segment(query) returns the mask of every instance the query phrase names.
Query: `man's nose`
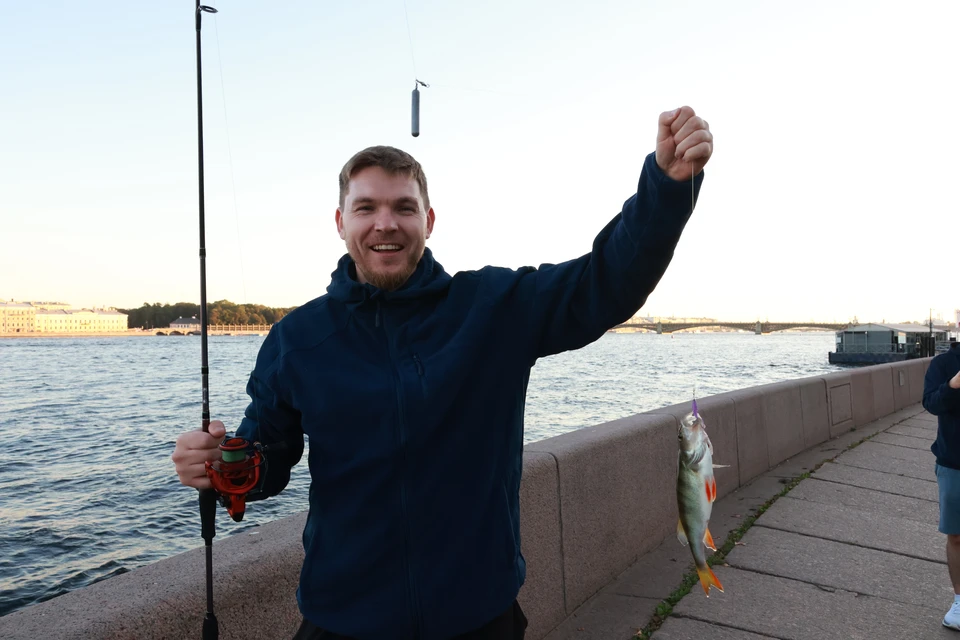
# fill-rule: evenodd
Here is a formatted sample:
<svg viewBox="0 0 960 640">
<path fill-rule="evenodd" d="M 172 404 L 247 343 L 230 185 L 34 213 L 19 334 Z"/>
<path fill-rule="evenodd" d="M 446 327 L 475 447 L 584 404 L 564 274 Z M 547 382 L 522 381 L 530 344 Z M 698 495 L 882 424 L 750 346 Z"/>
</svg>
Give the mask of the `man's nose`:
<svg viewBox="0 0 960 640">
<path fill-rule="evenodd" d="M 375 230 L 383 232 L 396 230 L 398 227 L 395 217 L 392 210 L 388 208 L 382 208 L 377 213 L 375 221 Z"/>
</svg>

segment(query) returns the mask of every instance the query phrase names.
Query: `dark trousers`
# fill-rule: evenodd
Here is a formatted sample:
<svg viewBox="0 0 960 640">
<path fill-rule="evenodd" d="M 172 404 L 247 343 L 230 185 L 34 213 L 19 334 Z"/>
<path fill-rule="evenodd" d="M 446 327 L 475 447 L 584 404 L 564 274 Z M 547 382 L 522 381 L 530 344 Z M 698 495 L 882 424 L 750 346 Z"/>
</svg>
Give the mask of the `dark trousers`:
<svg viewBox="0 0 960 640">
<path fill-rule="evenodd" d="M 449 640 L 523 640 L 528 622 L 518 603 L 515 601 L 508 610 L 479 628 Z M 319 628 L 305 619 L 292 640 L 354 640 L 348 637 L 336 634 Z"/>
</svg>

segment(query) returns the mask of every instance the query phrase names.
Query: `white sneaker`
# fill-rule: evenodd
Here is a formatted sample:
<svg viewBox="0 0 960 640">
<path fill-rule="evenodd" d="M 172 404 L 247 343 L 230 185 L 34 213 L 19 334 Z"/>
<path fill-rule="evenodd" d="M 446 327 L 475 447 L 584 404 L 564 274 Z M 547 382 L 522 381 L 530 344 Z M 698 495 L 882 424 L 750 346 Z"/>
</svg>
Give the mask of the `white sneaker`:
<svg viewBox="0 0 960 640">
<path fill-rule="evenodd" d="M 954 603 L 944 617 L 942 622 L 943 626 L 960 631 L 960 602 L 954 602 Z"/>
</svg>

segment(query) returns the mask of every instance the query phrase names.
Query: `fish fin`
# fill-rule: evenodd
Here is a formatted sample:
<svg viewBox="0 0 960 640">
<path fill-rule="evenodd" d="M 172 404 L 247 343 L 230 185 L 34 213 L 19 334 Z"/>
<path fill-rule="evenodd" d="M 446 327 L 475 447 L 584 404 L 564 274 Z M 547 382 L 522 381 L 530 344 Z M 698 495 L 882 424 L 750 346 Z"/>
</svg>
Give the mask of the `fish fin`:
<svg viewBox="0 0 960 640">
<path fill-rule="evenodd" d="M 706 546 L 715 552 L 717 550 L 711 534 L 708 528 L 704 535 L 703 541 Z"/>
<path fill-rule="evenodd" d="M 710 586 L 713 586 L 721 592 L 723 592 L 723 587 L 712 570 L 707 564 L 702 567 L 697 567 L 698 576 L 702 587 L 708 598 Z"/>
<path fill-rule="evenodd" d="M 716 482 L 714 477 L 711 476 L 705 480 L 705 489 L 708 501 L 712 503 L 716 500 L 717 494 Z"/>
<path fill-rule="evenodd" d="M 678 518 L 677 535 L 678 539 L 683 546 L 688 546 L 688 541 L 682 522 Z"/>
</svg>

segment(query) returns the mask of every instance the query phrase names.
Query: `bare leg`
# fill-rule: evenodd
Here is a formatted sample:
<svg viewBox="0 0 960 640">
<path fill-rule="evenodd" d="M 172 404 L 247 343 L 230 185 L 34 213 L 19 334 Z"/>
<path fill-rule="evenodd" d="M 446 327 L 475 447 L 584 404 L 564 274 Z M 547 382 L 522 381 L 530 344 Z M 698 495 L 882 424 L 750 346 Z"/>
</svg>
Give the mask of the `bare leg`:
<svg viewBox="0 0 960 640">
<path fill-rule="evenodd" d="M 955 594 L 960 595 L 960 535 L 947 535 L 946 553 L 949 573 Z"/>
</svg>

